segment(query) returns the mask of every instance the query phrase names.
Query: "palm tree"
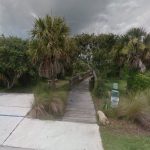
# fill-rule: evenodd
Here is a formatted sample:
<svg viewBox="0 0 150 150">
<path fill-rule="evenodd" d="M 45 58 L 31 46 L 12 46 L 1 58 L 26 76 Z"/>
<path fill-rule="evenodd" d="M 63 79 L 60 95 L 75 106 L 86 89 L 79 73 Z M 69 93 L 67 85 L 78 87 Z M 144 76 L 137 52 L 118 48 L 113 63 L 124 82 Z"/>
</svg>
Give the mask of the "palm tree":
<svg viewBox="0 0 150 150">
<path fill-rule="evenodd" d="M 147 68 L 150 69 L 150 34 L 147 34 L 144 39 L 143 42 L 145 46 L 144 52 L 142 56 L 143 61 Z"/>
<path fill-rule="evenodd" d="M 143 61 L 142 57 L 145 50 L 145 46 L 144 42 L 143 42 L 146 36 L 146 33 L 144 29 L 142 28 L 133 28 L 129 30 L 124 37 L 125 40 L 123 49 L 122 50 L 122 55 L 123 53 L 125 57 L 126 56 L 127 63 L 128 63 L 130 68 L 134 69 L 139 70 L 142 72 L 144 72 L 146 68 L 146 67 Z"/>
<path fill-rule="evenodd" d="M 64 70 L 64 64 L 68 63 L 69 62 L 68 43 L 69 28 L 68 27 L 65 23 L 64 19 L 59 17 L 51 17 L 47 15 L 45 18 L 39 18 L 35 20 L 35 22 L 33 30 L 31 32 L 32 36 L 32 40 L 30 44 L 31 52 L 33 59 L 35 62 L 39 62 L 39 74 L 40 76 L 48 78 L 50 80 L 52 80 L 52 84 L 54 88 L 55 84 L 55 79 L 58 73 L 59 73 Z"/>
<path fill-rule="evenodd" d="M 130 37 L 131 38 L 136 38 L 141 39 L 142 36 L 146 36 L 146 31 L 142 28 L 132 28 L 128 30 L 126 34 L 126 36 Z"/>
</svg>

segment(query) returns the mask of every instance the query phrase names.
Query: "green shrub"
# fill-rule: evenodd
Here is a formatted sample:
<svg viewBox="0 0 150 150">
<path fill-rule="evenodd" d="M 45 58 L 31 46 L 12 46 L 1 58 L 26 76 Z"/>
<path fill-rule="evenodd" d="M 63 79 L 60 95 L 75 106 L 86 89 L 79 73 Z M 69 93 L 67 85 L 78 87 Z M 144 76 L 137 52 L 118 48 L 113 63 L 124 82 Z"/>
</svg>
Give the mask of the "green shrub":
<svg viewBox="0 0 150 150">
<path fill-rule="evenodd" d="M 139 91 L 139 90 L 143 90 L 147 88 L 150 88 L 150 76 L 143 74 L 132 74 L 128 77 L 127 82 L 128 90 Z"/>
<path fill-rule="evenodd" d="M 89 67 L 87 63 L 81 60 L 79 60 L 73 63 L 73 73 L 74 75 L 78 73 L 82 73 L 83 71 L 83 73 L 87 71 L 88 69 L 89 71 Z"/>
<path fill-rule="evenodd" d="M 108 95 L 107 91 L 108 93 L 107 87 L 104 80 L 103 80 L 99 78 L 98 80 L 97 78 L 97 82 L 96 80 L 95 85 L 93 91 L 94 96 L 99 97 L 107 97 Z"/>
</svg>

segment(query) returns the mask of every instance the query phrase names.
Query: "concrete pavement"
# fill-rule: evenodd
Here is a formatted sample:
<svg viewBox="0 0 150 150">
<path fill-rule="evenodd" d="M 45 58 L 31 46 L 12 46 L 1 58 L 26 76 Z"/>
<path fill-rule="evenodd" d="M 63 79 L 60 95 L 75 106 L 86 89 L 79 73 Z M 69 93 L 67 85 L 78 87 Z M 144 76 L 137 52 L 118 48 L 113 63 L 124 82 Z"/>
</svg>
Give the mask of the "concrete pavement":
<svg viewBox="0 0 150 150">
<path fill-rule="evenodd" d="M 7 150 L 11 150 L 11 148 L 9 147 L 3 147 L 4 142 L 12 135 L 15 130 L 23 120 L 29 111 L 31 110 L 34 99 L 34 98 L 33 94 L 29 94 L 11 93 L 0 93 L 0 150 L 6 149 Z M 12 150 L 14 149 L 15 150 L 13 147 Z"/>
<path fill-rule="evenodd" d="M 22 117 L 26 116 L 26 115 L 30 110 L 32 107 L 32 103 L 33 105 L 34 98 L 33 94 L 22 94 L 18 93 L 20 94 L 14 93 L 16 94 L 12 93 L 0 93 L 0 116 L 13 116 Z"/>
<path fill-rule="evenodd" d="M 39 150 L 102 150 L 102 144 L 100 138 L 98 125 L 94 124 L 76 123 L 69 122 L 53 121 L 43 121 L 36 119 L 29 119 L 25 118 L 20 125 L 16 128 L 15 132 L 11 135 L 3 145 L 15 147 L 26 148 L 34 149 Z"/>
<path fill-rule="evenodd" d="M 0 116 L 0 144 L 1 146 L 4 142 L 9 136 L 19 123 L 22 119 L 22 117 L 12 117 L 4 116 Z"/>
<path fill-rule="evenodd" d="M 79 120 L 78 122 L 54 121 L 49 121 L 27 118 L 26 117 L 27 113 L 28 113 L 32 106 L 33 100 L 34 98 L 32 94 L 12 94 L 0 93 L 0 150 L 103 150 L 102 144 L 99 132 L 99 127 L 95 122 L 89 122 L 89 118 L 87 123 L 81 123 L 81 119 L 84 119 L 85 114 L 86 115 L 85 119 L 89 115 L 94 118 L 95 113 L 93 110 L 92 102 L 89 104 L 92 109 L 92 113 L 85 109 L 84 113 L 78 114 L 83 116 Z M 77 107 L 71 109 L 82 108 L 78 106 L 78 103 L 74 105 Z M 88 105 L 90 101 L 92 98 L 88 98 Z M 78 97 L 84 97 L 84 94 L 82 94 Z M 71 112 L 73 117 L 72 110 Z"/>
<path fill-rule="evenodd" d="M 27 149 L 14 147 L 4 146 L 0 146 L 0 150 L 34 150 L 32 149 Z"/>
</svg>

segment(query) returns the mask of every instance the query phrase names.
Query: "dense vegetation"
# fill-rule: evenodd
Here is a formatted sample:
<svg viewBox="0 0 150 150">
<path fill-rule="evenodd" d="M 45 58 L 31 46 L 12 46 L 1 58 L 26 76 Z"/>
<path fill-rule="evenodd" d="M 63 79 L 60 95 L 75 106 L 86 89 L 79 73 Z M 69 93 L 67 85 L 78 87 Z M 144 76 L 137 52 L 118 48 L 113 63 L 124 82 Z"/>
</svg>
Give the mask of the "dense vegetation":
<svg viewBox="0 0 150 150">
<path fill-rule="evenodd" d="M 11 36 L 7 37 L 3 35 L 0 38 L 0 88 L 4 91 L 17 91 L 15 92 L 23 91 L 34 92 L 35 98 L 34 109 L 39 116 L 41 116 L 44 114 L 61 115 L 63 114 L 67 98 L 69 82 L 70 81 L 66 80 L 67 76 L 71 76 L 73 72 L 73 64 L 77 57 L 75 57 L 78 53 L 75 42 L 73 38 L 69 36 L 69 28 L 66 24 L 63 18 L 57 17 L 52 17 L 47 15 L 43 18 L 35 19 L 35 23 L 32 30 L 30 34 L 31 38 L 26 40 L 16 37 Z M 25 86 L 26 87 L 30 90 L 26 90 Z"/>
<path fill-rule="evenodd" d="M 63 106 L 62 110 L 64 109 L 65 101 L 62 95 L 60 94 L 58 89 L 64 89 L 59 87 L 59 83 L 64 82 L 73 75 L 81 74 L 89 69 L 94 71 L 95 78 L 91 84 L 90 89 L 96 97 L 103 99 L 103 101 L 100 108 L 104 109 L 108 115 L 113 114 L 119 118 L 124 118 L 138 121 L 143 123 L 142 116 L 146 117 L 146 120 L 150 120 L 148 116 L 150 104 L 148 91 L 150 87 L 150 34 L 146 32 L 143 28 L 132 28 L 123 35 L 105 34 L 94 35 L 94 34 L 83 34 L 72 36 L 70 36 L 70 30 L 63 18 L 57 17 L 52 17 L 47 15 L 43 18 L 37 18 L 31 31 L 30 38 L 26 40 L 16 37 L 11 36 L 9 37 L 3 36 L 5 35 L 0 36 L 0 87 L 10 89 L 16 88 L 18 86 L 23 87 L 27 85 L 34 85 L 34 90 L 36 99 L 35 106 L 40 110 L 47 110 L 47 104 L 53 109 L 47 111 L 48 113 L 55 108 L 54 112 L 63 113 L 59 109 Z M 124 82 L 126 86 L 122 89 L 120 88 L 120 103 L 118 109 L 113 110 L 110 107 L 110 93 L 112 86 L 112 81 L 118 82 L 120 87 L 121 87 Z M 64 95 L 68 92 L 69 88 L 64 88 L 66 92 Z M 55 92 L 55 96 L 51 96 L 54 94 Z"/>
<path fill-rule="evenodd" d="M 29 66 L 31 66 L 31 62 L 27 54 L 27 49 L 28 45 L 27 44 L 27 40 L 23 40 L 19 38 L 15 37 L 9 37 L 1 36 L 0 39 L 0 79 L 5 82 L 2 83 L 8 87 L 6 88 L 12 88 L 19 78 L 20 78 L 26 73 L 30 74 L 31 75 L 32 68 Z"/>
<path fill-rule="evenodd" d="M 145 29 L 139 28 L 131 28 L 126 34 L 122 35 L 105 34 L 97 35 L 88 35 L 84 34 L 80 35 L 81 41 L 80 43 L 84 49 L 87 49 L 87 56 L 92 53 L 91 58 L 87 60 L 94 70 L 95 70 L 97 79 L 93 88 L 93 95 L 102 100 L 97 100 L 96 105 L 99 104 L 96 109 L 103 109 L 108 117 L 113 117 L 121 119 L 126 119 L 138 122 L 143 126 L 149 129 L 150 125 L 150 115 L 149 117 L 150 109 L 149 96 L 148 92 L 150 87 L 150 76 L 149 72 L 150 68 L 150 35 L 143 30 Z M 120 100 L 118 108 L 114 109 L 110 107 L 110 93 L 112 89 L 113 82 L 119 83 L 120 96 Z M 88 38 L 89 44 L 83 41 Z M 123 89 L 121 88 L 123 83 L 125 85 Z M 82 54 L 83 58 L 88 58 Z"/>
</svg>

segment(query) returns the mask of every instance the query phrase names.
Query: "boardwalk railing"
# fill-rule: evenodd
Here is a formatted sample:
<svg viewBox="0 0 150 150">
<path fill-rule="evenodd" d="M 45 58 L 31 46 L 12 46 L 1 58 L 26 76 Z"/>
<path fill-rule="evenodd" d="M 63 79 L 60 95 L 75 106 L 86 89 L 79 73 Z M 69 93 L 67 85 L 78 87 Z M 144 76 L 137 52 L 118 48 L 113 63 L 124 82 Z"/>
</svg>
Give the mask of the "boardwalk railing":
<svg viewBox="0 0 150 150">
<path fill-rule="evenodd" d="M 85 79 L 93 75 L 93 71 L 92 70 L 88 70 L 88 71 L 82 74 L 77 75 L 72 77 L 69 81 L 70 83 L 70 87 L 74 86 L 75 85 Z"/>
</svg>

